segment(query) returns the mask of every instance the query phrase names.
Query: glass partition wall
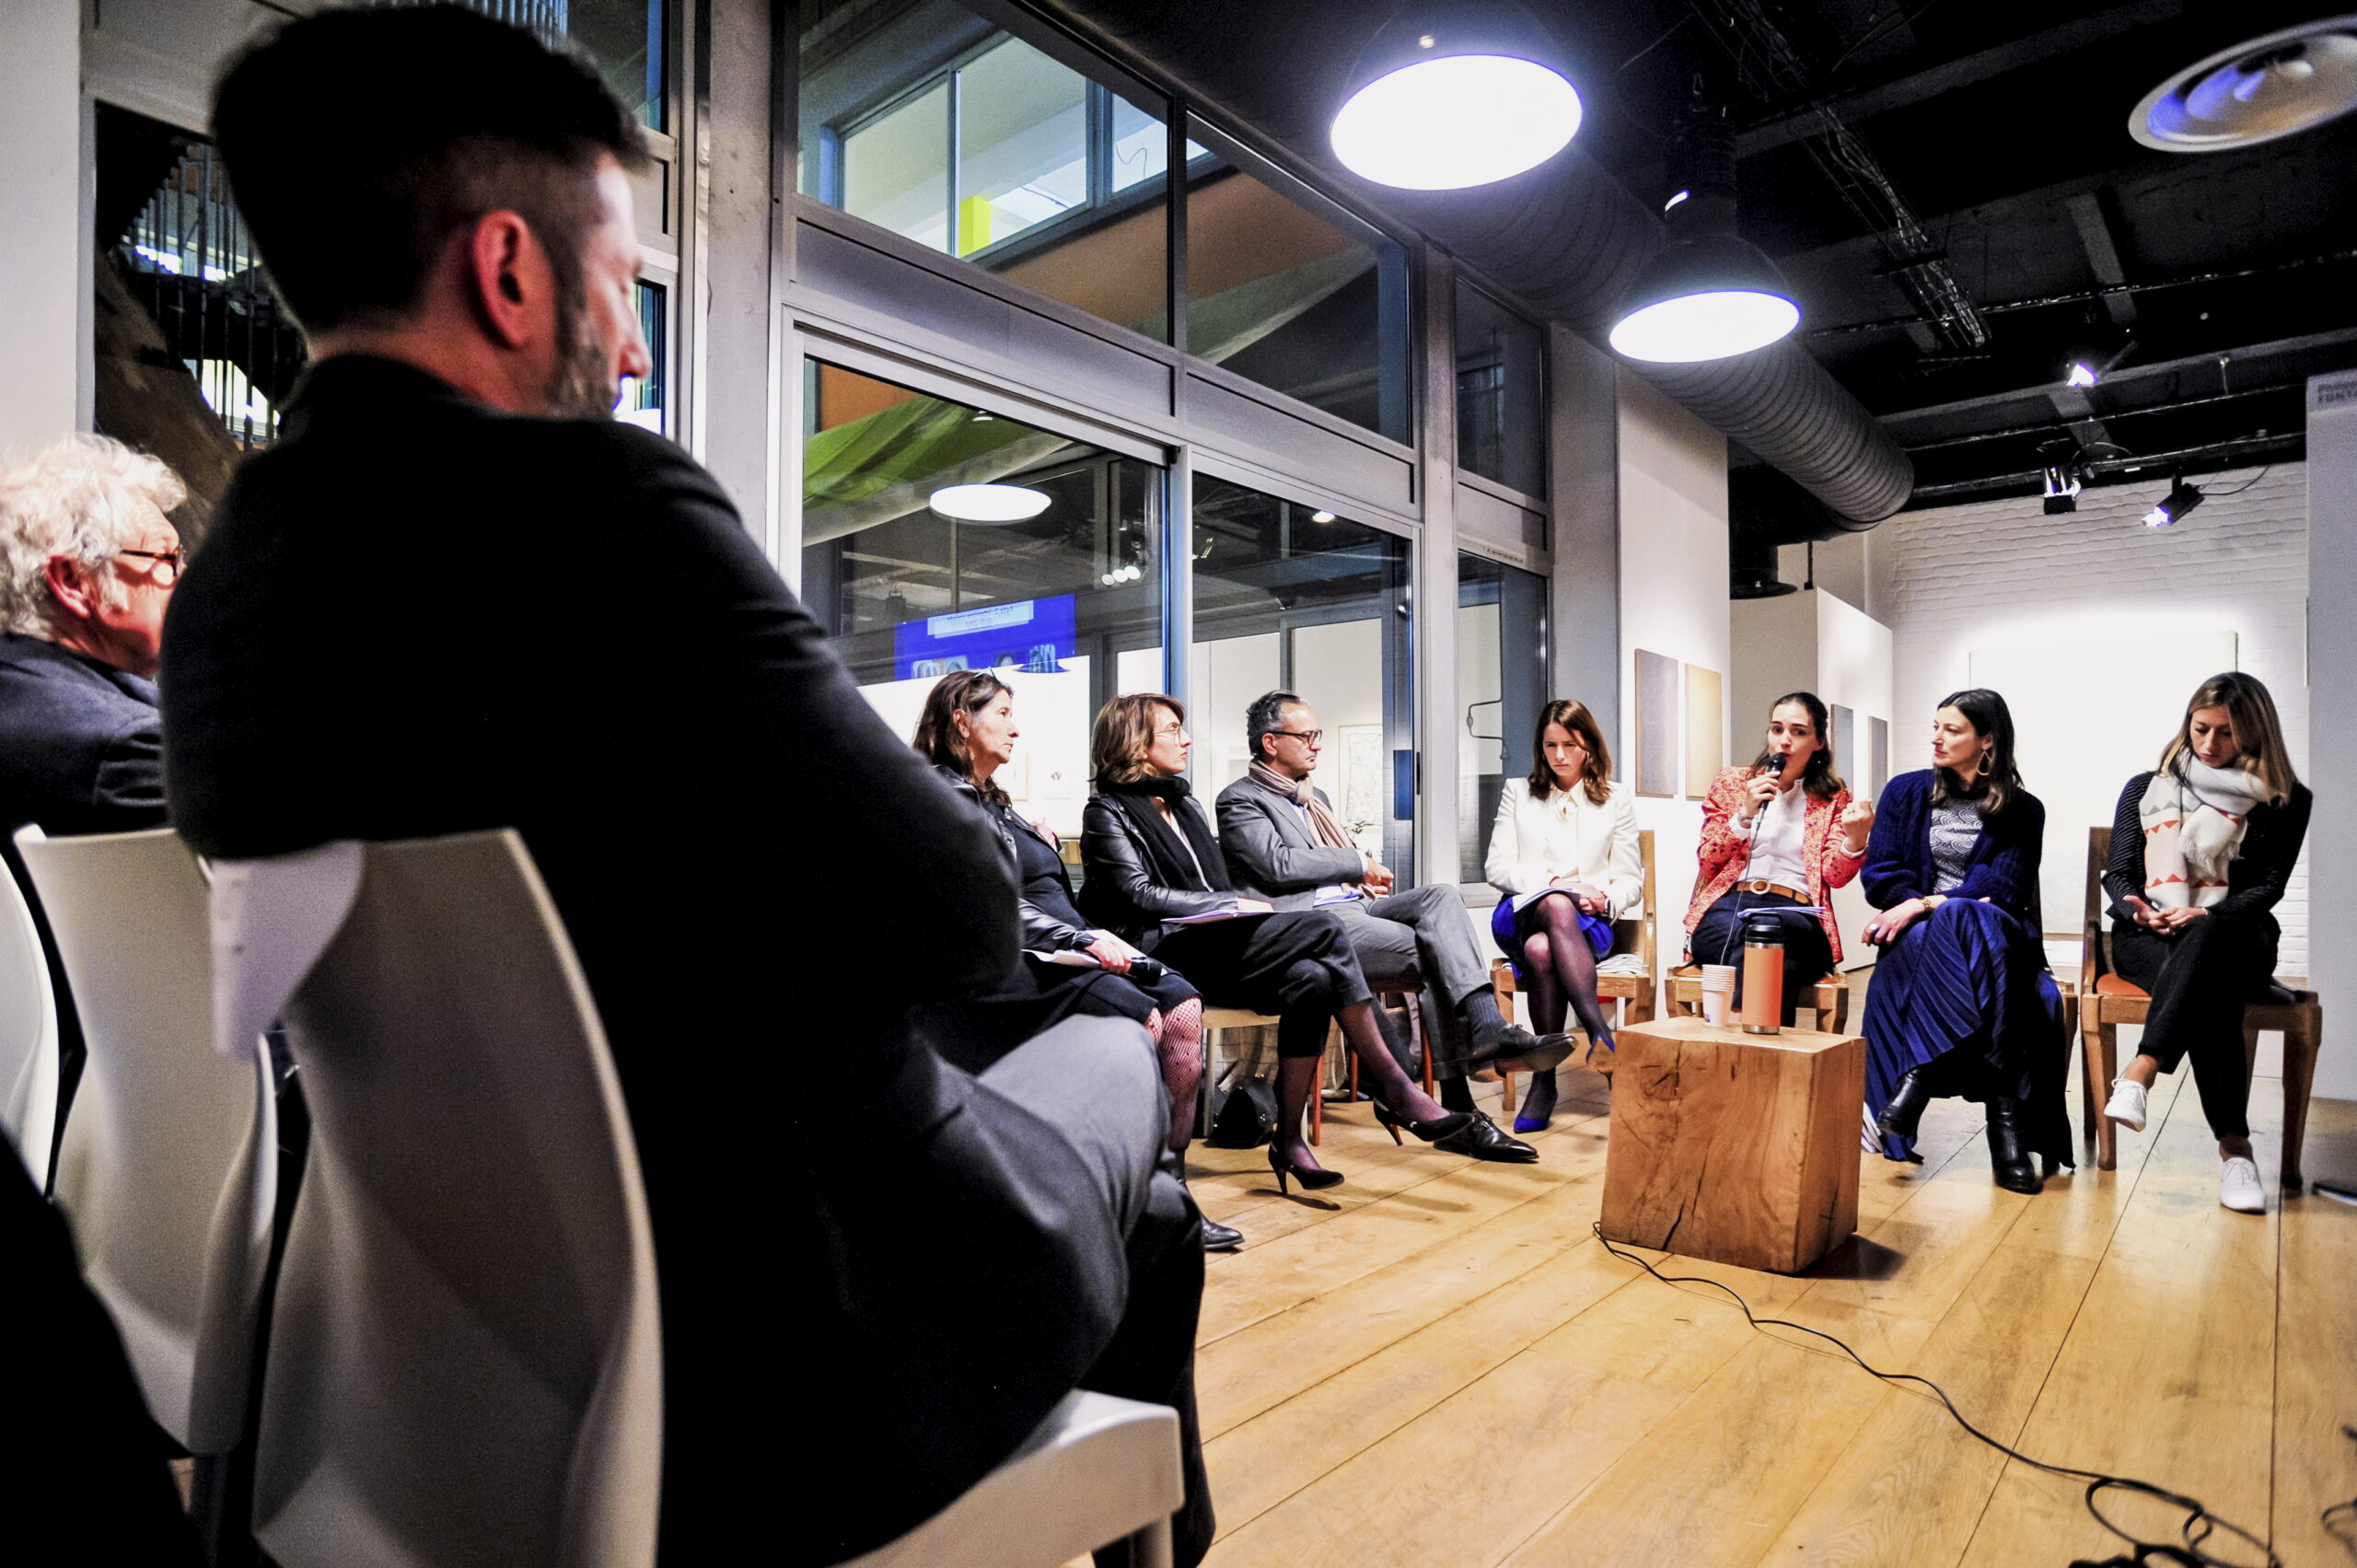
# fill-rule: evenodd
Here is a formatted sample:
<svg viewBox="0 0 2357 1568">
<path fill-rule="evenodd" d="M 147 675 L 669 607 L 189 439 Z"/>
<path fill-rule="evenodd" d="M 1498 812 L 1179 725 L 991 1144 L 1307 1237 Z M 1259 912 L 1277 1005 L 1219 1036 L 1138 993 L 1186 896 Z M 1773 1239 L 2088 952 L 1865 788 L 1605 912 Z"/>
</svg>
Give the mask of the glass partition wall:
<svg viewBox="0 0 2357 1568">
<path fill-rule="evenodd" d="M 805 369 L 803 593 L 872 704 L 899 735 L 911 738 L 924 697 L 939 676 L 962 668 L 993 668 L 1016 691 L 1020 739 L 1013 764 L 998 779 L 1026 815 L 1075 839 L 1088 789 L 1088 735 L 1097 708 L 1120 691 L 1159 690 L 1163 678 L 1161 569 L 1163 470 L 1015 421 L 811 359 Z M 1000 487 L 1037 511 L 1015 521 L 977 521 L 946 514 L 976 509 L 937 493 L 970 484 Z"/>
<path fill-rule="evenodd" d="M 1358 843 L 1395 867 L 1411 866 L 1414 785 L 1409 649 L 1409 541 L 1326 512 L 1198 472 L 1193 485 L 1193 627 L 1189 656 L 1194 788 L 1207 799 L 1244 773 L 1251 759 L 1245 735 L 1246 707 L 1262 692 L 1280 688 L 1298 692 L 1314 709 L 1324 736 L 1320 763 L 1313 777 Z"/>
<path fill-rule="evenodd" d="M 1481 884 L 1495 814 L 1507 780 L 1527 775 L 1532 763 L 1531 738 L 1538 713 L 1547 699 L 1546 578 L 1469 553 L 1459 554 L 1457 623 L 1458 880 L 1467 884 Z"/>
</svg>

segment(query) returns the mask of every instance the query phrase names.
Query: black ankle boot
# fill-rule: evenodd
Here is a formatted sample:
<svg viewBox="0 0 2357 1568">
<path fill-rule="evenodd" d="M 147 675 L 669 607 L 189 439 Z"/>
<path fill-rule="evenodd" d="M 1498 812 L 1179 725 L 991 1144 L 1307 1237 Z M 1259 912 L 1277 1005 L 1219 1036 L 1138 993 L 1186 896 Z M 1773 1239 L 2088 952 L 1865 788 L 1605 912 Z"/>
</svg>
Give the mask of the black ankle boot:
<svg viewBox="0 0 2357 1568">
<path fill-rule="evenodd" d="M 1932 1097 L 1929 1085 L 1921 1067 L 1905 1072 L 1895 1086 L 1889 1100 L 1878 1118 L 1876 1125 L 1880 1132 L 1912 1142 L 1917 1135 L 1921 1118 Z"/>
<path fill-rule="evenodd" d="M 2043 1185 L 2030 1159 L 2022 1148 L 2019 1103 L 2012 1098 L 1991 1098 L 1987 1105 L 1987 1133 L 1995 1183 L 2007 1190 L 2026 1194 L 2039 1193 Z"/>
</svg>

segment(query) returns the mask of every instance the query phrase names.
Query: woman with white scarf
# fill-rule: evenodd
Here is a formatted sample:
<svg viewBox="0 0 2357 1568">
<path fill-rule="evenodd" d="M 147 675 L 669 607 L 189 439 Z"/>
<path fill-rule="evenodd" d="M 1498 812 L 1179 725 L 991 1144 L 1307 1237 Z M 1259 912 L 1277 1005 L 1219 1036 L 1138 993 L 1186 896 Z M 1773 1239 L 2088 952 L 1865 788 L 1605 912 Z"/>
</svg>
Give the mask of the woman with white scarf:
<svg viewBox="0 0 2357 1568">
<path fill-rule="evenodd" d="M 2312 799 L 2289 762 L 2272 698 L 2261 681 L 2242 673 L 2225 673 L 2205 681 L 2189 701 L 2184 721 L 2155 770 L 2131 777 L 2119 802 L 2105 883 L 2113 920 L 2112 950 L 2115 970 L 2153 996 L 2139 1053 L 2115 1082 L 2104 1115 L 2121 1126 L 2141 1131 L 2147 1121 L 2147 1092 L 2157 1076 L 2189 1056 L 2201 1104 L 2221 1154 L 2220 1202 L 2230 1209 L 2257 1214 L 2266 1208 L 2246 1121 L 2249 1086 L 2241 1018 L 2246 1004 L 2263 995 L 2274 974 L 2280 930 L 2271 908 L 2281 900 L 2307 829 Z"/>
</svg>

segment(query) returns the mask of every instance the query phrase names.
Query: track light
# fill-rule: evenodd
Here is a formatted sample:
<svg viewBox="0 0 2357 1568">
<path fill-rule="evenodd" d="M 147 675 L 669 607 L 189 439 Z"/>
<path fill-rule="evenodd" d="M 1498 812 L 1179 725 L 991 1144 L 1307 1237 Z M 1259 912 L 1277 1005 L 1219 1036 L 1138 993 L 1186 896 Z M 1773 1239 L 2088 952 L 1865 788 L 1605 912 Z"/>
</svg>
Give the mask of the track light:
<svg viewBox="0 0 2357 1568">
<path fill-rule="evenodd" d="M 2097 384 L 2098 375 L 2084 361 L 2074 361 L 2069 366 L 2065 379 L 2066 386 L 2075 388 L 2091 388 Z"/>
<path fill-rule="evenodd" d="M 1330 523 L 1336 521 L 1336 514 L 1330 511 L 1322 509 L 1312 512 L 1310 520 L 1314 523 L 1322 524 Z"/>
<path fill-rule="evenodd" d="M 2174 480 L 2167 495 L 2144 515 L 2142 520 L 2147 528 L 2156 529 L 2167 528 L 2179 521 L 2205 499 L 2204 492 L 2178 479 Z"/>
<path fill-rule="evenodd" d="M 1663 211 L 1666 213 L 1690 198 L 1691 193 L 1689 190 L 1681 189 L 1671 194 L 1664 203 Z"/>
<path fill-rule="evenodd" d="M 1337 158 L 1351 171 L 1377 183 L 1408 190 L 1455 190 L 1490 184 L 1523 172 L 1556 156 L 1576 134 L 1584 113 L 1578 93 L 1556 64 L 1562 53 L 1543 27 L 1516 0 L 1458 0 L 1444 8 L 1428 3 L 1401 6 L 1367 44 L 1351 75 L 1351 92 L 1331 123 L 1330 143 Z"/>
<path fill-rule="evenodd" d="M 1670 151 L 1672 171 L 1684 196 L 1665 209 L 1669 244 L 1641 273 L 1608 336 L 1612 349 L 1629 358 L 1655 363 L 1692 363 L 1724 358 L 1762 348 L 1790 334 L 1801 315 L 1783 275 L 1763 253 L 1736 234 L 1734 133 L 1722 115 L 1699 106 L 1688 118 Z"/>
<path fill-rule="evenodd" d="M 993 483 L 952 485 L 933 491 L 928 501 L 933 511 L 955 520 L 985 525 L 1005 524 L 1033 518 L 1049 506 L 1051 499 L 1046 493 L 1025 486 Z"/>
<path fill-rule="evenodd" d="M 2082 490 L 2082 482 L 2078 476 L 2075 459 L 2066 462 L 2048 465 L 2045 470 L 2044 513 L 2049 516 L 2074 513 L 2076 499 Z"/>
</svg>

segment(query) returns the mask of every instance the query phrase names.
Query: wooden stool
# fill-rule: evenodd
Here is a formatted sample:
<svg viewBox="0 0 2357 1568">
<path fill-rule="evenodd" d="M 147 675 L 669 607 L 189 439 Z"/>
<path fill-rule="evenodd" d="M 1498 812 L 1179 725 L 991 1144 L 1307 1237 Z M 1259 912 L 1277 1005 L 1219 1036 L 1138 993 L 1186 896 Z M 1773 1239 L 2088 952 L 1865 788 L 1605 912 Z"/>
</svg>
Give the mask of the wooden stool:
<svg viewBox="0 0 2357 1568">
<path fill-rule="evenodd" d="M 1747 1268 L 1791 1273 L 1806 1268 L 1853 1233 L 1857 1216 L 1865 1052 L 1864 1038 L 1795 1030 L 1759 1036 L 1690 1017 L 1628 1027 L 1620 1032 L 1601 1218 L 1603 1235 L 1613 1240 Z"/>
</svg>

